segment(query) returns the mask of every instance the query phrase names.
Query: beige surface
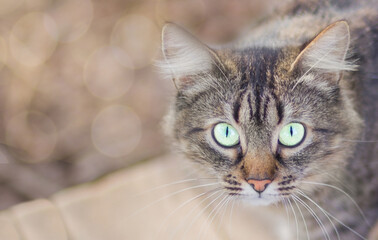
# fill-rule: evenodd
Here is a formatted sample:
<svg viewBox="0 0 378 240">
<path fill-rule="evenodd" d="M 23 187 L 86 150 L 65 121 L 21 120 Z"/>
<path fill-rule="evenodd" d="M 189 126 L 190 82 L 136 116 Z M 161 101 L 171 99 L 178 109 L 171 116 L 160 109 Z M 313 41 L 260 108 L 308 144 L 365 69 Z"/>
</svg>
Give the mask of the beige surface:
<svg viewBox="0 0 378 240">
<path fill-rule="evenodd" d="M 216 213 L 216 207 L 223 196 L 214 201 L 213 205 L 206 207 L 218 194 L 212 198 L 204 199 L 209 195 L 196 196 L 204 192 L 204 188 L 193 188 L 194 185 L 184 182 L 167 186 L 165 185 L 185 178 L 184 171 L 180 170 L 180 159 L 174 156 L 168 156 L 111 174 L 95 182 L 82 185 L 62 191 L 54 195 L 48 200 L 42 199 L 17 205 L 5 211 L 0 214 L 0 240 L 13 240 L 17 239 L 28 240 L 98 240 L 109 239 L 113 240 L 138 239 L 236 239 L 240 240 L 247 239 L 251 240 L 277 239 L 276 235 L 284 235 L 281 217 L 273 215 L 273 211 L 267 208 L 248 208 L 239 203 L 234 204 L 231 217 L 232 204 L 225 205 L 213 220 L 211 213 Z M 185 187 L 191 189 L 184 191 Z"/>
</svg>

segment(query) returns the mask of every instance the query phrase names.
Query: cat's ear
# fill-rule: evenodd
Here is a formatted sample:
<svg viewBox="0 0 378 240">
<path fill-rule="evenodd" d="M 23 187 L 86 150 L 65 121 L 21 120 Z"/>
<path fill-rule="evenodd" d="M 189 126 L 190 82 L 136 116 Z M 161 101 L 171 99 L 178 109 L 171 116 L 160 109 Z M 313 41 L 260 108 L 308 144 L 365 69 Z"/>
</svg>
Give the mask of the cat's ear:
<svg viewBox="0 0 378 240">
<path fill-rule="evenodd" d="M 324 29 L 302 50 L 291 65 L 291 71 L 297 68 L 299 68 L 305 72 L 315 71 L 319 73 L 334 73 L 333 76 L 338 80 L 343 70 L 350 71 L 356 70 L 357 66 L 350 62 L 346 61 L 348 51 L 350 42 L 350 36 L 349 27 L 346 21 L 337 21 Z"/>
<path fill-rule="evenodd" d="M 213 50 L 198 40 L 188 32 L 175 24 L 171 23 L 167 23 L 163 28 L 162 33 L 162 48 L 164 59 L 165 60 L 158 65 L 165 75 L 173 79 L 177 89 L 187 88 L 195 84 L 197 84 L 196 81 L 201 81 L 199 77 L 208 74 L 212 71 L 214 65 L 219 60 Z"/>
</svg>

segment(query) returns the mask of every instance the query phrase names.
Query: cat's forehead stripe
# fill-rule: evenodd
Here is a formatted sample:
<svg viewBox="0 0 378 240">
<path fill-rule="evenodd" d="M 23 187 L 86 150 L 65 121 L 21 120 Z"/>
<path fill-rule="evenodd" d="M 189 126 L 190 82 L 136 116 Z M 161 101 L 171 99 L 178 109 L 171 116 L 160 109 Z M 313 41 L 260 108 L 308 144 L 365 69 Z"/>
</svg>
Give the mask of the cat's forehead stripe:
<svg viewBox="0 0 378 240">
<path fill-rule="evenodd" d="M 234 112 L 233 117 L 237 123 L 239 120 L 240 107 L 244 105 L 240 101 L 247 101 L 246 105 L 249 109 L 250 121 L 253 120 L 259 125 L 267 119 L 269 105 L 272 100 L 275 102 L 277 115 L 280 123 L 283 117 L 283 107 L 278 98 L 276 92 L 275 73 L 279 59 L 280 50 L 264 49 L 247 49 L 235 53 L 233 58 L 236 63 L 232 65 L 237 67 L 238 74 L 241 76 L 240 81 L 240 88 L 243 92 L 236 99 L 234 105 Z M 249 94 L 246 98 L 243 96 L 246 92 Z M 253 100 L 251 99 L 253 95 Z"/>
</svg>

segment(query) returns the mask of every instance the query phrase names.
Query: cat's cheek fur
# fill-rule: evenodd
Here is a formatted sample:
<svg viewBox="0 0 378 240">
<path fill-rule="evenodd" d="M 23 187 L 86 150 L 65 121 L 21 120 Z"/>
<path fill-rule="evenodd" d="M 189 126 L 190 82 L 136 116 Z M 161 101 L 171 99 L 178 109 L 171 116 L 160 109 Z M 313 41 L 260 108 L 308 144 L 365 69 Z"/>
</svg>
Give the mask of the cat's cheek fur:
<svg viewBox="0 0 378 240">
<path fill-rule="evenodd" d="M 371 24 L 377 22 L 376 10 L 368 8 L 357 13 L 353 7 L 342 8 L 332 12 L 326 3 L 345 1 L 293 1 L 293 15 L 269 20 L 253 30 L 253 37 L 244 39 L 245 44 L 225 45 L 214 50 L 201 43 L 190 35 L 174 26 L 163 31 L 163 52 L 165 60 L 161 67 L 175 83 L 177 90 L 175 102 L 169 113 L 167 128 L 174 145 L 201 169 L 218 179 L 227 193 L 255 205 L 271 204 L 293 196 L 301 190 L 357 231 L 366 236 L 369 228 L 354 211 L 356 207 L 342 191 L 350 193 L 372 221 L 376 221 L 377 211 L 376 199 L 378 195 L 375 176 L 376 156 L 374 146 L 359 139 L 376 140 L 376 92 L 373 85 L 377 49 L 373 43 L 378 29 Z M 215 143 L 208 125 L 218 121 L 223 121 L 233 126 L 239 132 L 241 151 L 223 148 Z M 286 148 L 278 144 L 279 129 L 291 122 L 298 122 L 306 125 L 306 137 L 300 145 L 292 148 Z M 357 239 L 356 234 L 337 223 L 333 222 L 342 239 Z M 356 51 L 360 66 L 359 72 L 349 72 L 357 70 L 356 62 L 349 58 L 350 31 L 355 42 L 351 44 Z M 272 182 L 259 193 L 254 188 L 253 181 Z M 311 239 L 323 239 L 322 234 L 311 229 Z M 361 135 L 362 116 L 366 119 L 367 130 Z M 191 135 L 187 133 L 194 128 L 206 130 Z M 311 216 L 305 220 L 318 226 Z M 350 20 L 351 28 L 344 20 L 347 16 Z M 332 239 L 337 239 L 333 232 L 329 231 Z M 353 1 L 356 6 L 363 1 Z M 359 151 L 355 151 L 357 142 Z M 310 202 L 302 197 L 304 202 Z M 334 228 L 328 224 L 328 229 Z"/>
<path fill-rule="evenodd" d="M 315 182 L 321 182 L 325 183 L 330 182 L 336 178 L 339 178 L 343 173 L 345 167 L 347 163 L 346 159 L 354 149 L 354 145 L 346 143 L 342 140 L 343 136 L 336 136 L 332 141 L 331 146 L 334 146 L 331 153 L 323 157 L 315 159 L 311 161 L 305 171 L 304 170 L 302 181 Z M 310 190 L 308 189 L 314 187 L 304 184 L 300 186 L 303 189 Z M 340 150 L 340 144 L 344 145 Z M 348 146 L 346 149 L 345 145 Z"/>
</svg>

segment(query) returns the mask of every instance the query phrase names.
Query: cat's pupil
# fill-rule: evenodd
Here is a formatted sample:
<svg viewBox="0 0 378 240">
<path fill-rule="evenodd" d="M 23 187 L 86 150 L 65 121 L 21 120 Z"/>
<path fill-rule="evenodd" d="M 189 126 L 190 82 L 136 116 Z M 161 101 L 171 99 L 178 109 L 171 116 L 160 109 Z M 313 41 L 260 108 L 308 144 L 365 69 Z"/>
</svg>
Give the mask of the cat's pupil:
<svg viewBox="0 0 378 240">
<path fill-rule="evenodd" d="M 293 136 L 293 128 L 294 127 L 290 126 L 290 135 Z"/>
<path fill-rule="evenodd" d="M 230 128 L 226 127 L 226 137 L 228 137 L 229 133 L 229 129 Z"/>
</svg>

